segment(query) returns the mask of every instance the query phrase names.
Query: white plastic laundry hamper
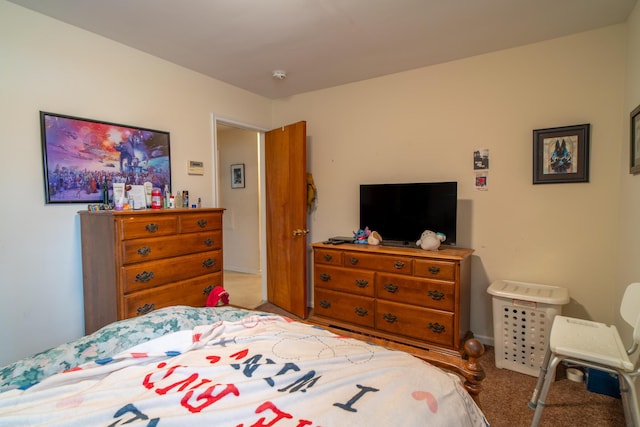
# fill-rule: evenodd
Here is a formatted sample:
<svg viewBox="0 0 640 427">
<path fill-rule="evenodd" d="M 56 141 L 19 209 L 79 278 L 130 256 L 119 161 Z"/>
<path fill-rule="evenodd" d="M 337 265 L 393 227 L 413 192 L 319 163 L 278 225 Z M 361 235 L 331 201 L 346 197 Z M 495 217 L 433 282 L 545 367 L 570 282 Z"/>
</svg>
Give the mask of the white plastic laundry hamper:
<svg viewBox="0 0 640 427">
<path fill-rule="evenodd" d="M 562 305 L 566 304 L 570 301 L 568 290 L 561 287 L 505 280 L 500 280 L 491 284 L 487 292 L 493 296 L 493 315 L 495 350 L 495 363 L 497 368 L 503 368 L 512 370 L 537 377 L 548 345 L 551 326 L 555 315 L 561 314 Z"/>
</svg>

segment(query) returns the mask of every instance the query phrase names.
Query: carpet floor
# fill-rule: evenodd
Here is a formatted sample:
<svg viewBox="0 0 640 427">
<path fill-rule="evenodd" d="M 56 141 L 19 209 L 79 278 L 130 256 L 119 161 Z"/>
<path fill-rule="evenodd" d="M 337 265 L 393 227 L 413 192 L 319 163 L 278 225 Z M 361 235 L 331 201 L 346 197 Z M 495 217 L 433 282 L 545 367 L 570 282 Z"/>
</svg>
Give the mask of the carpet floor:
<svg viewBox="0 0 640 427">
<path fill-rule="evenodd" d="M 573 382 L 565 378 L 560 371 L 556 381 L 551 386 L 547 400 L 547 404 L 539 427 L 617 427 L 625 425 L 621 400 L 605 395 L 588 391 L 585 384 Z M 487 375 L 483 383 L 483 390 L 480 395 L 480 406 L 492 427 L 524 427 L 530 425 L 534 412 L 527 406 L 538 378 L 506 369 L 495 368 L 494 347 L 488 347 L 481 361 Z M 296 318 L 289 313 L 269 303 L 264 303 L 255 309 Z"/>
</svg>

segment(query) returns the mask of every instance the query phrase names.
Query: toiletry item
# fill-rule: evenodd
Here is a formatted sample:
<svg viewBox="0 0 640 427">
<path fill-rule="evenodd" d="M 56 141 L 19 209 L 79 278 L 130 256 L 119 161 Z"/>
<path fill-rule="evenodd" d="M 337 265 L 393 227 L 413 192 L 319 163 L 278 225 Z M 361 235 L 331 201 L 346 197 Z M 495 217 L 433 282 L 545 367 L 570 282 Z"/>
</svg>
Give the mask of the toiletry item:
<svg viewBox="0 0 640 427">
<path fill-rule="evenodd" d="M 175 196 L 175 201 L 174 199 L 175 207 L 178 208 L 182 208 L 182 198 L 180 194 L 180 192 L 177 192 Z"/>
<path fill-rule="evenodd" d="M 188 208 L 189 206 L 189 192 L 186 190 L 184 190 L 182 194 L 183 202 L 182 200 L 183 206 L 183 207 Z"/>
<path fill-rule="evenodd" d="M 114 205 L 115 205 L 115 210 L 122 210 L 124 206 L 125 202 L 125 183 L 113 183 L 112 185 Z"/>
<path fill-rule="evenodd" d="M 151 207 L 151 199 L 152 195 L 153 185 L 152 183 L 147 181 L 143 183 L 145 195 L 146 207 L 149 208 Z"/>
<path fill-rule="evenodd" d="M 169 197 L 169 208 L 175 208 L 175 199 L 174 195 L 171 194 Z"/>
<path fill-rule="evenodd" d="M 158 188 L 154 188 L 152 191 L 151 204 L 151 208 L 154 209 L 160 209 L 162 208 L 161 197 L 161 192 Z"/>
<path fill-rule="evenodd" d="M 203 207 L 202 206 L 201 202 L 201 198 L 199 196 L 197 204 L 198 209 L 199 208 Z"/>
</svg>

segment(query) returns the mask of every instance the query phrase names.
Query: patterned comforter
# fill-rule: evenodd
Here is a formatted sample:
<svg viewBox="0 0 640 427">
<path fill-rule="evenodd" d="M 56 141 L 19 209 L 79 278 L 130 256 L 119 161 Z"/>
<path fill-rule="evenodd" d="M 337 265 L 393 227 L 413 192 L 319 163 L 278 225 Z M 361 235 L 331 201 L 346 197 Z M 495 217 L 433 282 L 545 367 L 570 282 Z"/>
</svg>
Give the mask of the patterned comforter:
<svg viewBox="0 0 640 427">
<path fill-rule="evenodd" d="M 43 425 L 86 426 L 101 425 L 108 426 L 133 425 L 156 426 L 214 425 L 243 427 L 256 426 L 296 427 L 309 426 L 488 426 L 482 413 L 461 385 L 458 378 L 410 355 L 336 335 L 325 330 L 275 315 L 227 307 L 207 308 L 169 307 L 144 316 L 114 323 L 91 335 L 15 363 L 1 370 L 0 425 L 22 426 Z"/>
</svg>

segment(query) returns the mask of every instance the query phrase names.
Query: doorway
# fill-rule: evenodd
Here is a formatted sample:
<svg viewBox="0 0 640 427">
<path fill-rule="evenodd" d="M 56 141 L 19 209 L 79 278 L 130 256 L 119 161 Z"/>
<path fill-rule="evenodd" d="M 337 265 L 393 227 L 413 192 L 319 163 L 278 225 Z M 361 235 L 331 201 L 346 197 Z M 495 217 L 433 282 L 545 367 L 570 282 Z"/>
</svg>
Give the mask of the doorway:
<svg viewBox="0 0 640 427">
<path fill-rule="evenodd" d="M 247 128 L 237 124 L 215 120 L 217 163 L 217 206 L 226 208 L 223 217 L 224 275 L 224 287 L 229 292 L 231 304 L 247 308 L 254 308 L 266 301 L 266 278 L 264 272 L 265 249 L 263 243 L 263 232 L 261 222 L 261 201 L 262 176 L 260 155 L 261 147 L 260 141 L 264 139 L 263 134 L 260 130 Z"/>
</svg>

